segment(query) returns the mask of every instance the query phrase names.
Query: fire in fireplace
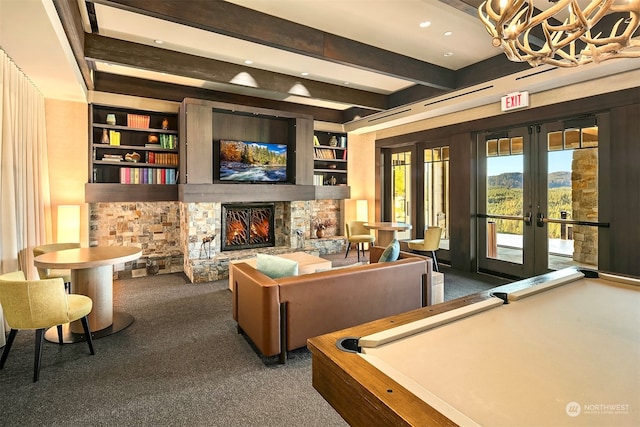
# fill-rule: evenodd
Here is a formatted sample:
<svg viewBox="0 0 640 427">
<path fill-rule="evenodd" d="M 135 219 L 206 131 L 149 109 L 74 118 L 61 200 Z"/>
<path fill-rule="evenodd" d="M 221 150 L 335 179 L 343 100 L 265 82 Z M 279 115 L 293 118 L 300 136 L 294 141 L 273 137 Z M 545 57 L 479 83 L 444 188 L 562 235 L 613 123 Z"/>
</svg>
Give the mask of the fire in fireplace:
<svg viewBox="0 0 640 427">
<path fill-rule="evenodd" d="M 222 226 L 223 234 L 221 237 L 221 250 L 225 251 L 274 246 L 275 244 L 274 219 L 274 203 L 265 204 L 226 204 L 222 205 Z"/>
</svg>

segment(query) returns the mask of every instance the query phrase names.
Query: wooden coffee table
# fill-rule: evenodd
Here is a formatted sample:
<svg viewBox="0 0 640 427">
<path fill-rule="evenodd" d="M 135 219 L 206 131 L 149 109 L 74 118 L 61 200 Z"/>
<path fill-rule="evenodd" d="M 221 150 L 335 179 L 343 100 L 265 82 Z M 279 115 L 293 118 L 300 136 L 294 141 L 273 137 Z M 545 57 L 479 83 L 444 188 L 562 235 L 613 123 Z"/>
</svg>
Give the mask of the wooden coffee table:
<svg viewBox="0 0 640 427">
<path fill-rule="evenodd" d="M 313 273 L 319 269 L 330 269 L 332 265 L 331 261 L 303 252 L 292 252 L 294 253 L 279 254 L 278 257 L 284 258 L 298 262 L 298 275 Z M 244 262 L 255 268 L 257 264 L 257 257 L 252 258 L 229 261 L 229 289 L 233 292 L 233 274 L 234 268 L 233 264 L 237 263 Z"/>
</svg>

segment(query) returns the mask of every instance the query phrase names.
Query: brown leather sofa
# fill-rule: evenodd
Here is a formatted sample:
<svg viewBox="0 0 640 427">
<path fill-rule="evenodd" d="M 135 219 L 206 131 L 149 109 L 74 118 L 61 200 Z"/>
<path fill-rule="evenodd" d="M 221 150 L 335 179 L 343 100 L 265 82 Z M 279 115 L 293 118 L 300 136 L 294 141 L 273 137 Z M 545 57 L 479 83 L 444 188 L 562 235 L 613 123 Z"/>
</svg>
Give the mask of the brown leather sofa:
<svg viewBox="0 0 640 427">
<path fill-rule="evenodd" d="M 370 264 L 356 266 L 278 279 L 271 279 L 246 263 L 234 263 L 233 317 L 237 322 L 239 333 L 244 333 L 264 356 L 279 355 L 279 363 L 285 363 L 287 351 L 306 346 L 307 339 L 316 336 L 426 306 L 430 300 L 432 262 L 430 258 L 402 251 L 397 262 L 376 263 L 385 248 L 373 246 L 370 251 Z"/>
</svg>

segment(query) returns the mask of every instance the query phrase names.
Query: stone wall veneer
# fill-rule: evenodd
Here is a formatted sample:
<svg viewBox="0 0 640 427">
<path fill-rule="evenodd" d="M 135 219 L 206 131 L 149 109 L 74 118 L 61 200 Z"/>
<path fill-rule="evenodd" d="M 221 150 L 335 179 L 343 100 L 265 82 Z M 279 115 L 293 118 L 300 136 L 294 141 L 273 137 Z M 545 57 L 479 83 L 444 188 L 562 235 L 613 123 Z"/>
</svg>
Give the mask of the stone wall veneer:
<svg viewBox="0 0 640 427">
<path fill-rule="evenodd" d="M 337 237 L 340 212 L 340 202 L 336 200 L 317 200 L 311 201 L 276 202 L 274 223 L 276 235 L 275 247 L 221 252 L 221 221 L 222 203 L 216 202 L 187 203 L 183 202 L 90 203 L 90 246 L 134 246 L 142 248 L 143 254 L 141 258 L 130 263 L 115 266 L 114 278 L 125 278 L 182 271 L 194 283 L 218 280 L 228 277 L 228 265 L 230 260 L 249 258 L 259 252 L 277 254 L 295 251 L 304 251 L 314 255 L 344 251 L 344 239 Z M 315 218 L 334 224 L 326 229 L 326 239 L 316 239 L 312 223 Z"/>
</svg>

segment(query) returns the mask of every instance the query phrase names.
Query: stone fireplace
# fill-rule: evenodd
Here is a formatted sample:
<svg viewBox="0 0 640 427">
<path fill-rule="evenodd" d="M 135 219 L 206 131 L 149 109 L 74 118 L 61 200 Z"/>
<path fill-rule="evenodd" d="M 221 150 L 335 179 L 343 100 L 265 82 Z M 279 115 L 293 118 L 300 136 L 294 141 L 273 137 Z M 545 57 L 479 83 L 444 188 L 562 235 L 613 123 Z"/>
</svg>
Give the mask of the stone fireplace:
<svg viewBox="0 0 640 427">
<path fill-rule="evenodd" d="M 221 247 L 221 251 L 228 251 L 257 248 L 275 246 L 274 213 L 274 203 L 261 204 L 244 204 L 222 204 Z"/>
<path fill-rule="evenodd" d="M 345 251 L 346 240 L 340 233 L 342 226 L 339 220 L 343 202 L 339 200 L 323 199 L 317 200 L 264 202 L 260 204 L 273 206 L 273 246 L 246 248 L 235 250 L 222 250 L 223 204 L 218 202 L 151 202 L 129 203 L 110 202 L 90 203 L 90 245 L 117 246 L 140 246 L 143 250 L 142 258 L 122 266 L 116 266 L 115 278 L 119 279 L 159 274 L 183 272 L 193 284 L 227 278 L 230 261 L 252 257 L 259 252 L 277 255 L 297 251 L 302 251 L 315 255 Z M 312 225 L 314 219 L 332 222 L 336 225 L 328 228 L 326 236 L 321 239 L 316 238 Z M 251 206 L 258 202 L 236 202 L 232 205 Z"/>
<path fill-rule="evenodd" d="M 302 251 L 315 255 L 345 251 L 345 240 L 343 236 L 338 236 L 341 226 L 339 220 L 343 202 L 339 200 L 306 200 L 304 201 L 249 202 L 225 203 L 207 202 L 181 203 L 181 239 L 184 256 L 184 272 L 193 283 L 217 280 L 228 277 L 229 262 L 252 257 L 259 253 L 266 253 L 275 255 L 297 251 Z M 231 218 L 238 219 L 235 209 L 257 208 L 256 216 L 262 220 L 262 209 L 266 206 L 272 207 L 273 217 L 273 244 L 269 246 L 245 247 L 228 250 L 222 239 L 227 239 L 225 212 L 233 211 Z M 320 239 L 316 238 L 312 225 L 313 220 L 319 216 L 325 219 L 331 219 L 336 225 L 328 230 L 327 237 Z M 202 240 L 212 237 L 211 241 L 206 242 Z"/>
</svg>

